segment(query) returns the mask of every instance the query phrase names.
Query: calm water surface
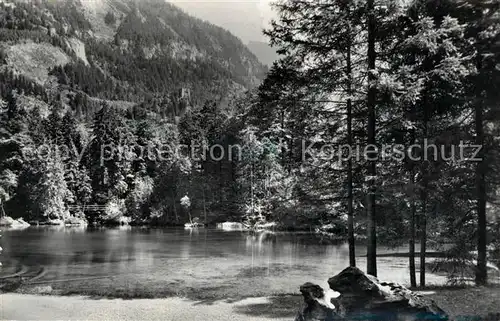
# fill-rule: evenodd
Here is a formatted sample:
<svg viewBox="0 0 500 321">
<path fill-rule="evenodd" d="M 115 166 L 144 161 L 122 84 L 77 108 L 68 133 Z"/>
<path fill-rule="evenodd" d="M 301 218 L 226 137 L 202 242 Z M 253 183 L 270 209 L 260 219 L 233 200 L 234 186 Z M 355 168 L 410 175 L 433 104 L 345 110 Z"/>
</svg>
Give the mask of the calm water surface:
<svg viewBox="0 0 500 321">
<path fill-rule="evenodd" d="M 222 298 L 238 296 L 254 296 L 287 293 L 297 293 L 300 285 L 309 280 L 327 287 L 326 280 L 348 266 L 348 249 L 346 244 L 326 244 L 313 235 L 287 233 L 251 235 L 245 232 L 230 232 L 208 229 L 193 231 L 181 229 L 108 229 L 92 230 L 68 228 L 29 228 L 25 230 L 3 231 L 2 246 L 4 250 L 0 259 L 4 266 L 0 275 L 17 273 L 32 284 L 48 285 L 65 293 L 83 293 L 87 294 L 156 292 L 162 295 L 172 295 Z M 379 278 L 408 284 L 407 258 L 397 257 L 382 257 L 378 259 L 379 269 Z M 366 249 L 362 246 L 357 246 L 358 265 L 364 269 Z M 380 248 L 379 253 L 406 252 L 406 248 Z M 442 283 L 444 278 L 429 274 L 429 283 Z"/>
</svg>

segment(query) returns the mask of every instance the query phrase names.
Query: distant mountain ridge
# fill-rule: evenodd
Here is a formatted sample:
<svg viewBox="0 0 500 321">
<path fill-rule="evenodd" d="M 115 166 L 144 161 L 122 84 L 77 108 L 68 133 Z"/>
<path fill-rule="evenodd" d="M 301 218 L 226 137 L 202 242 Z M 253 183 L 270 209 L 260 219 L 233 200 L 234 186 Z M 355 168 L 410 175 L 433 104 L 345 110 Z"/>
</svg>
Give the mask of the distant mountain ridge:
<svg viewBox="0 0 500 321">
<path fill-rule="evenodd" d="M 269 45 L 268 43 L 259 41 L 250 41 L 247 46 L 257 57 L 261 62 L 269 67 L 271 67 L 274 62 L 279 59 L 279 56 L 276 50 Z"/>
</svg>

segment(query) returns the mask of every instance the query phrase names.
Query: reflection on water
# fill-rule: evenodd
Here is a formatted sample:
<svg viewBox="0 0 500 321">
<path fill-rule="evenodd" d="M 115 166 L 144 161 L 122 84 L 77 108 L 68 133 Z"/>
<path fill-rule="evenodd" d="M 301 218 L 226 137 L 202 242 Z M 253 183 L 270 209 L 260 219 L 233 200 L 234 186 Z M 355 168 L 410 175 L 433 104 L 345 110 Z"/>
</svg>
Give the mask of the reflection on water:
<svg viewBox="0 0 500 321">
<path fill-rule="evenodd" d="M 298 287 L 308 280 L 325 286 L 328 278 L 339 272 L 348 265 L 348 249 L 346 244 L 320 244 L 314 235 L 285 233 L 259 233 L 254 235 L 244 232 L 228 232 L 206 229 L 194 230 L 172 229 L 118 229 L 30 228 L 22 231 L 17 230 L 5 231 L 1 244 L 4 249 L 2 261 L 7 267 L 6 271 L 18 270 L 23 267 L 30 271 L 43 268 L 44 274 L 38 277 L 37 282 L 54 282 L 63 287 L 74 287 L 76 280 L 89 280 L 77 286 L 93 289 L 127 289 L 131 287 L 165 287 L 175 283 L 187 288 L 226 287 L 224 295 L 229 295 L 227 291 L 238 293 L 283 293 L 297 292 Z M 407 258 L 384 257 L 379 259 L 379 278 L 408 284 Z M 366 250 L 363 246 L 358 246 L 358 265 L 364 268 Z M 378 253 L 402 251 L 407 249 L 388 249 L 381 248 Z M 442 278 L 430 275 L 430 282 L 442 282 Z"/>
</svg>

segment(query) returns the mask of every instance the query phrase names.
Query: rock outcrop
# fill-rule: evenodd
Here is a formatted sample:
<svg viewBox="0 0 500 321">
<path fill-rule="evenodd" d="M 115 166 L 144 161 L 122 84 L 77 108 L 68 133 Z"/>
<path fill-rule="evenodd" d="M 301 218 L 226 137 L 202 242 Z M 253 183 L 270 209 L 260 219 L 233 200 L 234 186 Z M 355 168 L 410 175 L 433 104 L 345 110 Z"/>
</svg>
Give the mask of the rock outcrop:
<svg viewBox="0 0 500 321">
<path fill-rule="evenodd" d="M 309 283 L 304 284 L 300 289 L 304 297 L 305 307 L 297 316 L 296 321 L 362 320 L 389 320 L 393 321 L 442 320 L 448 320 L 448 315 L 432 301 L 421 296 L 396 283 L 379 282 L 377 278 L 366 274 L 357 268 L 349 267 L 337 275 L 329 279 L 330 293 L 338 293 L 338 295 L 328 295 L 320 286 Z"/>
</svg>

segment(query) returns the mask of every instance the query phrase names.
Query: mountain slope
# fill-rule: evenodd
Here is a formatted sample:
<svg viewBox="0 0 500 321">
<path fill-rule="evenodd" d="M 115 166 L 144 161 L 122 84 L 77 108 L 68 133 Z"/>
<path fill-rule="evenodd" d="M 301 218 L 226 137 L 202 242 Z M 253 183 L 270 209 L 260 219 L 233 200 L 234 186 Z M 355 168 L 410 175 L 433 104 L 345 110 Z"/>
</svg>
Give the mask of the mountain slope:
<svg viewBox="0 0 500 321">
<path fill-rule="evenodd" d="M 12 72 L 26 77 L 43 86 L 59 86 L 59 91 L 67 89 L 103 99 L 139 102 L 156 97 L 166 97 L 184 88 L 189 90 L 194 103 L 201 103 L 207 99 L 225 96 L 227 92 L 256 86 L 264 75 L 265 68 L 242 42 L 226 30 L 190 16 L 175 6 L 160 0 L 42 0 L 27 2 L 19 0 L 0 0 L 0 60 L 2 72 Z M 31 57 L 39 52 L 39 48 L 45 49 L 37 58 L 44 62 L 28 70 L 21 68 L 15 55 Z M 25 48 L 21 53 L 13 48 Z"/>
</svg>

